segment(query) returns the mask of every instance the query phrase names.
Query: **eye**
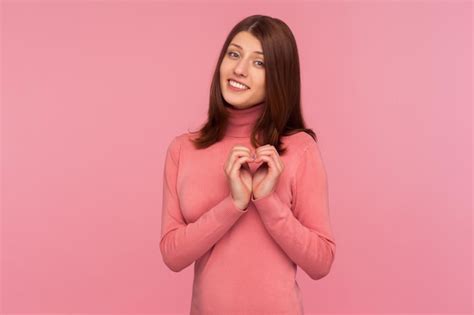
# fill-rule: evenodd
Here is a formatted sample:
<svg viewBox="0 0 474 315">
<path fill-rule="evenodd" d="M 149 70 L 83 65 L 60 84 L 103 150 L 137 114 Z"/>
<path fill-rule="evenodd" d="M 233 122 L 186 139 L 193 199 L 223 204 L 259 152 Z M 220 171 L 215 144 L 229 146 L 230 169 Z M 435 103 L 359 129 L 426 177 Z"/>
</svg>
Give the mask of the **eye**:
<svg viewBox="0 0 474 315">
<path fill-rule="evenodd" d="M 232 54 L 237 54 L 231 51 L 227 53 L 228 55 L 232 57 Z"/>
<path fill-rule="evenodd" d="M 233 57 L 233 53 L 234 54 L 238 56 L 238 53 L 232 52 L 234 51 L 230 51 L 226 53 L 228 54 L 227 55 L 231 57 Z M 263 67 L 264 67 L 264 63 L 261 61 L 256 61 L 256 62 L 261 64 L 258 66 Z"/>
</svg>

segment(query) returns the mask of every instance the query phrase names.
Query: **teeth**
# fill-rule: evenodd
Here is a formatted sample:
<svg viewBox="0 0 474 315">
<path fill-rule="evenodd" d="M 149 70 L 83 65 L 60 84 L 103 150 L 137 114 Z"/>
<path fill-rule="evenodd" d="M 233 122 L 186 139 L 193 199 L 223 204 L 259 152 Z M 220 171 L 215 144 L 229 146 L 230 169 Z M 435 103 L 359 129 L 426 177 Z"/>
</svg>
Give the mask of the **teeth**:
<svg viewBox="0 0 474 315">
<path fill-rule="evenodd" d="M 229 84 L 232 86 L 242 89 L 248 89 L 248 87 L 244 85 L 239 83 L 232 80 L 229 80 Z"/>
<path fill-rule="evenodd" d="M 231 85 L 238 88 L 242 89 L 246 89 L 248 88 L 244 85 L 239 83 L 232 80 L 229 81 L 230 85 Z"/>
</svg>

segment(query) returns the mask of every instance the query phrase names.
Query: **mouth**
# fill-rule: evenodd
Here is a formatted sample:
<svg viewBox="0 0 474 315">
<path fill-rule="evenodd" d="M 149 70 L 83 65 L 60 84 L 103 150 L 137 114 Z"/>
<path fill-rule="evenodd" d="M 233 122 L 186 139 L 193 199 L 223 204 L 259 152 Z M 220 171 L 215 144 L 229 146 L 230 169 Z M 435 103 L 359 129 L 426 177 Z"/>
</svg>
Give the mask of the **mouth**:
<svg viewBox="0 0 474 315">
<path fill-rule="evenodd" d="M 233 91 L 245 91 L 250 89 L 251 88 L 246 85 L 232 79 L 228 79 L 227 82 L 227 87 Z M 232 85 L 231 83 L 232 80 Z"/>
</svg>

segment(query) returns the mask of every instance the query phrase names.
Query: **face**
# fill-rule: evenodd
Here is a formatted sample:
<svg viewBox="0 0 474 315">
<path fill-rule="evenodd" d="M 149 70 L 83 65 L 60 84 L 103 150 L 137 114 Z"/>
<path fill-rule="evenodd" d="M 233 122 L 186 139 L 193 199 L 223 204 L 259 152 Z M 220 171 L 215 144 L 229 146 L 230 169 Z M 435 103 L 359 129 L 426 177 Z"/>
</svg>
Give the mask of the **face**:
<svg viewBox="0 0 474 315">
<path fill-rule="evenodd" d="M 265 76 L 264 55 L 257 52 L 262 52 L 260 41 L 249 32 L 243 31 L 235 35 L 228 46 L 220 67 L 220 83 L 222 95 L 227 103 L 237 108 L 243 109 L 261 103 L 265 100 Z M 245 87 L 239 84 L 232 86 L 230 82 L 231 78 L 245 85 Z"/>
</svg>

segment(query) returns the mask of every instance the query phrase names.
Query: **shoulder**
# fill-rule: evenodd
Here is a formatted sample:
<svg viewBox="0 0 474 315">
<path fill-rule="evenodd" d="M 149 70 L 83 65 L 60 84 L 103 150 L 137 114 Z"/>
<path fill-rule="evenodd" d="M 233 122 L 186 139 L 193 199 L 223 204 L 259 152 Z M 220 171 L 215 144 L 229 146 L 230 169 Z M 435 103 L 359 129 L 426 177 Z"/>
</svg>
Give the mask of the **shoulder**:
<svg viewBox="0 0 474 315">
<path fill-rule="evenodd" d="M 301 156 L 307 150 L 311 148 L 317 148 L 317 143 L 311 135 L 303 131 L 301 131 L 294 134 L 287 136 L 282 137 L 283 141 L 287 147 L 298 155 Z"/>
<path fill-rule="evenodd" d="M 173 156 L 179 156 L 180 153 L 185 150 L 194 150 L 194 145 L 193 147 L 192 140 L 196 137 L 196 133 L 184 132 L 183 132 L 171 138 L 168 142 L 168 151 L 170 151 Z"/>
<path fill-rule="evenodd" d="M 174 148 L 179 147 L 183 145 L 187 142 L 191 140 L 192 136 L 192 134 L 188 132 L 183 132 L 171 138 L 172 139 L 168 142 L 168 146 Z"/>
<path fill-rule="evenodd" d="M 186 138 L 187 133 L 182 133 L 172 137 L 168 142 L 167 147 L 167 154 L 171 156 L 174 161 L 178 161 L 183 144 L 187 137 Z"/>
<path fill-rule="evenodd" d="M 294 158 L 295 168 L 301 171 L 306 169 L 308 165 L 318 168 L 321 172 L 325 172 L 324 167 L 323 157 L 320 149 L 318 144 L 311 135 L 307 133 L 302 131 L 297 133 L 290 136 L 289 144 L 288 148 L 293 151 Z"/>
</svg>

